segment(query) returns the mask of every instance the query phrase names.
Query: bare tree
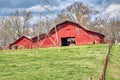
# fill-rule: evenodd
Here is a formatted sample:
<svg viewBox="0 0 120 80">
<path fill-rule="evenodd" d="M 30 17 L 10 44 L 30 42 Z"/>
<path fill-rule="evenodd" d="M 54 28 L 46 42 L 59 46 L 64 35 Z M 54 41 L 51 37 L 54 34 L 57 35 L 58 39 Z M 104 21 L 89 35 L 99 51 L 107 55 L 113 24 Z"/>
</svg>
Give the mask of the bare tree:
<svg viewBox="0 0 120 80">
<path fill-rule="evenodd" d="M 58 19 L 65 20 L 66 19 L 71 21 L 76 22 L 85 26 L 87 26 L 89 23 L 91 16 L 91 15 L 99 13 L 99 12 L 92 7 L 87 5 L 85 5 L 81 2 L 77 2 L 73 3 L 73 4 L 69 6 L 58 15 Z"/>
<path fill-rule="evenodd" d="M 109 26 L 111 29 L 111 33 L 113 37 L 114 39 L 115 37 L 115 40 L 120 42 L 120 18 L 114 18 L 110 20 Z"/>
<path fill-rule="evenodd" d="M 29 35 L 30 33 L 29 34 L 30 30 L 29 32 L 30 26 L 30 22 L 29 21 L 31 20 L 32 16 L 31 12 L 27 11 L 23 11 L 23 34 L 25 35 Z"/>
<path fill-rule="evenodd" d="M 107 40 L 111 40 L 109 39 L 115 38 L 115 40 L 120 41 L 120 37 L 119 39 L 120 35 L 120 26 L 119 28 L 120 22 L 120 18 L 114 18 L 110 19 L 109 16 L 106 16 L 102 18 L 99 17 L 97 18 L 92 22 L 91 23 L 89 27 L 91 29 L 98 32 L 102 33 L 106 36 L 105 39 Z"/>
<path fill-rule="evenodd" d="M 13 23 L 13 27 L 15 28 L 17 36 L 16 34 L 16 37 L 20 37 L 22 35 L 29 35 L 30 29 L 29 31 L 30 25 L 29 21 L 31 20 L 32 16 L 31 12 L 24 11 L 20 13 L 17 9 L 15 12 L 15 14 L 14 12 L 10 18 L 11 23 Z"/>
<path fill-rule="evenodd" d="M 3 18 L 0 23 L 0 29 L 1 27 L 0 32 L 0 37 L 1 41 L 0 42 L 1 42 L 1 46 L 9 45 L 7 44 L 10 42 L 10 38 L 11 38 L 13 33 L 10 28 L 9 25 L 11 24 L 8 19 L 9 18 Z"/>
<path fill-rule="evenodd" d="M 31 12 L 28 12 L 24 11 L 20 13 L 17 9 L 15 12 L 15 14 L 14 12 L 11 16 L 7 17 L 1 19 L 0 26 L 0 42 L 1 46 L 3 46 L 7 45 L 23 35 L 30 35 L 30 27 L 29 22 L 32 17 L 31 14 Z"/>
</svg>

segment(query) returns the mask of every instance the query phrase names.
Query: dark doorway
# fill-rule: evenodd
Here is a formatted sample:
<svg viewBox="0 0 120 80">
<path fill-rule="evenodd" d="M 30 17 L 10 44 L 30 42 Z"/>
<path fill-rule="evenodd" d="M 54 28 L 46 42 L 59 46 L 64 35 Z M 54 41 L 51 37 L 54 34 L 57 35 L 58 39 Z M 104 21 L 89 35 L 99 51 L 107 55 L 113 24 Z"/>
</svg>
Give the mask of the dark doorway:
<svg viewBox="0 0 120 80">
<path fill-rule="evenodd" d="M 62 38 L 62 46 L 67 46 L 68 45 L 67 38 Z"/>
<path fill-rule="evenodd" d="M 10 48 L 14 50 L 19 48 L 18 47 L 17 45 L 16 45 L 14 45 Z"/>
<path fill-rule="evenodd" d="M 61 45 L 64 46 L 75 45 L 76 44 L 75 39 L 75 37 L 69 37 L 65 38 L 61 38 Z"/>
</svg>

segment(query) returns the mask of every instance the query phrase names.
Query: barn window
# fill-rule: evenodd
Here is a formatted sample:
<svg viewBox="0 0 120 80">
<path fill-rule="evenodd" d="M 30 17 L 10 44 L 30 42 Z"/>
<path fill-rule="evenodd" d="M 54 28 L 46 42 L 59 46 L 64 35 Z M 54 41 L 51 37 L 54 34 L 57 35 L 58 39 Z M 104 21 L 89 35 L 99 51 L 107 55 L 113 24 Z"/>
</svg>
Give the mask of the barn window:
<svg viewBox="0 0 120 80">
<path fill-rule="evenodd" d="M 18 46 L 17 45 L 13 45 L 11 49 L 18 49 Z"/>
</svg>

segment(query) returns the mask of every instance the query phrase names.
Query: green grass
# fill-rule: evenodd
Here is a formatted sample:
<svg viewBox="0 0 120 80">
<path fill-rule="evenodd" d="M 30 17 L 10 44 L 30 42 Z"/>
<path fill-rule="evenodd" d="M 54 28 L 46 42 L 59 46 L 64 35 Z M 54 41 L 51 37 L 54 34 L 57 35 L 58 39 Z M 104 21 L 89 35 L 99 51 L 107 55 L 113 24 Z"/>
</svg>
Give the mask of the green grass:
<svg viewBox="0 0 120 80">
<path fill-rule="evenodd" d="M 120 45 L 113 45 L 110 56 L 110 60 L 108 64 L 108 66 L 106 78 L 108 80 L 120 80 Z"/>
<path fill-rule="evenodd" d="M 0 80 L 89 80 L 92 76 L 93 80 L 99 80 L 100 76 L 102 73 L 103 66 L 104 64 L 104 60 L 108 50 L 108 45 L 102 45 L 96 44 L 98 45 L 86 45 L 82 46 L 64 47 L 60 47 L 60 52 L 57 51 L 57 48 L 50 48 L 38 49 L 38 50 L 37 54 L 35 49 L 29 50 L 16 50 L 0 51 Z M 120 59 L 118 56 L 113 54 L 118 54 L 119 55 L 117 51 L 115 50 L 119 51 L 115 48 L 111 51 L 114 52 L 114 51 L 117 53 L 111 54 L 114 57 L 114 56 L 117 58 L 114 58 L 115 60 L 119 60 L 120 63 Z M 110 80 L 110 73 L 108 73 L 108 80 Z M 120 46 L 116 46 L 114 47 L 120 48 Z M 111 60 L 111 64 L 115 62 Z M 120 69 L 120 66 L 116 68 Z M 119 59 L 115 59 L 118 58 L 119 58 Z M 116 61 L 115 63 L 117 63 Z M 115 66 L 117 66 L 116 64 Z M 113 80 L 112 78 L 111 80 Z M 120 70 L 119 71 L 120 73 Z"/>
</svg>

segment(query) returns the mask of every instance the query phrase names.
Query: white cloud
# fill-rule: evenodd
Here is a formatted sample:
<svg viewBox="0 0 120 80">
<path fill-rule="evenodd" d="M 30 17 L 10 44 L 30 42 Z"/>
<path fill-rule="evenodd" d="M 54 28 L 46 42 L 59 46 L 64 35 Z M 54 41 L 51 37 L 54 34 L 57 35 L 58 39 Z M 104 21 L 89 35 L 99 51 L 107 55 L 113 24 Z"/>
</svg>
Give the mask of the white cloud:
<svg viewBox="0 0 120 80">
<path fill-rule="evenodd" d="M 53 5 L 54 12 L 55 11 L 59 11 L 66 8 L 68 6 L 72 4 L 77 1 L 82 1 L 87 2 L 89 0 L 83 1 L 85 0 L 64 0 L 66 1 L 57 0 L 56 2 L 60 4 L 56 5 Z M 35 5 L 31 7 L 26 9 L 26 10 L 34 12 L 39 12 L 40 11 L 40 7 L 42 6 L 39 5 Z M 51 10 L 53 8 L 50 8 L 50 5 L 44 5 L 44 7 L 49 8 Z M 47 10 L 44 8 L 42 8 L 43 13 L 45 11 Z"/>
<path fill-rule="evenodd" d="M 33 16 L 32 20 L 30 21 L 31 25 L 37 23 L 40 19 L 40 17 L 38 16 Z"/>
<path fill-rule="evenodd" d="M 0 8 L 1 11 L 0 12 L 1 15 L 4 16 L 11 16 L 11 14 L 15 12 L 17 10 L 21 11 L 19 12 L 26 10 L 23 8 L 18 8 L 20 9 L 16 8 Z"/>
<path fill-rule="evenodd" d="M 25 10 L 28 10 L 26 11 L 38 12 L 40 11 L 40 5 L 36 5 L 31 7 Z"/>
<path fill-rule="evenodd" d="M 58 3 L 60 4 L 57 6 L 53 6 L 54 11 L 57 11 L 55 10 L 59 11 L 63 9 L 67 6 L 73 3 L 63 2 L 62 1 Z M 41 5 L 40 7 L 40 5 L 36 5 L 31 7 L 25 10 L 35 12 L 40 12 Z M 51 8 L 50 5 L 44 5 L 44 7 L 48 8 L 50 10 L 52 10 L 52 6 Z M 42 11 L 45 12 L 47 9 L 46 9 L 42 7 Z M 64 7 L 63 5 L 64 3 Z"/>
<path fill-rule="evenodd" d="M 14 12 L 14 9 L 8 8 L 3 8 L 5 9 L 1 8 L 0 9 L 1 10 L 0 13 L 2 15 L 6 15 L 11 13 Z"/>
<path fill-rule="evenodd" d="M 80 1 L 87 5 L 92 6 L 93 6 L 97 9 L 101 11 L 101 14 L 105 13 L 104 14 L 110 13 L 111 16 L 114 16 L 119 15 L 120 11 L 119 11 L 120 7 L 116 4 L 119 4 L 120 4 L 120 0 L 54 0 L 53 7 L 55 15 L 56 17 L 57 13 L 58 13 L 62 10 L 66 8 L 68 6 L 72 4 L 77 1 Z M 25 10 L 21 8 L 25 8 L 28 12 L 29 11 L 33 12 L 33 18 L 32 20 L 34 21 L 30 21 L 33 23 L 39 20 L 40 16 L 39 18 L 40 12 L 40 0 L 34 0 L 36 1 L 32 0 L 28 0 L 30 1 L 24 0 L 17 0 L 11 1 L 13 0 L 3 0 L 7 2 L 4 4 L 2 2 L 4 2 L 0 0 L 0 1 L 2 5 L 3 4 L 3 5 L 0 6 L 0 11 L 1 9 L 0 14 L 2 16 L 9 16 L 11 12 L 12 14 L 16 9 L 21 10 Z M 47 13 L 48 16 L 52 17 L 51 14 Z M 45 6 L 45 7 L 50 8 L 50 6 L 46 5 Z M 43 9 L 41 10 L 44 12 L 47 10 Z M 3 8 L 2 6 L 6 6 Z M 113 5 L 112 4 L 115 4 L 117 5 Z M 8 5 L 10 6 L 6 7 Z M 111 6 L 110 8 L 111 4 L 112 6 L 112 8 Z M 15 1 L 16 1 L 17 2 L 13 2 Z M 118 6 L 119 8 L 117 8 Z"/>
<path fill-rule="evenodd" d="M 59 3 L 59 5 L 55 5 L 53 6 L 53 11 L 55 15 L 54 15 L 55 18 L 57 16 L 57 13 L 59 13 L 59 11 L 63 10 L 64 9 L 68 6 L 71 5 L 73 3 L 73 1 L 69 1 L 69 0 L 65 1 L 58 0 L 57 3 Z M 40 15 L 38 15 L 38 14 L 40 14 L 40 8 L 41 8 L 41 6 L 40 5 L 36 5 L 26 9 L 26 10 L 29 11 L 33 12 L 33 13 L 37 13 L 37 15 L 35 15 L 33 16 L 34 18 L 33 19 L 32 22 L 36 22 L 38 20 L 38 16 L 40 20 Z M 52 18 L 53 16 L 49 10 L 51 10 L 52 11 L 52 7 L 50 7 L 50 5 L 44 5 L 44 7 L 48 8 L 49 10 L 48 10 L 42 7 L 42 11 L 43 13 L 47 12 L 47 16 L 46 17 Z M 43 14 L 46 15 L 46 14 Z M 34 17 L 35 16 L 35 17 Z"/>
<path fill-rule="evenodd" d="M 107 16 L 106 15 L 110 17 L 108 18 L 111 18 L 120 17 L 120 4 L 111 4 L 111 5 L 107 7 L 103 13 L 103 16 Z"/>
</svg>

